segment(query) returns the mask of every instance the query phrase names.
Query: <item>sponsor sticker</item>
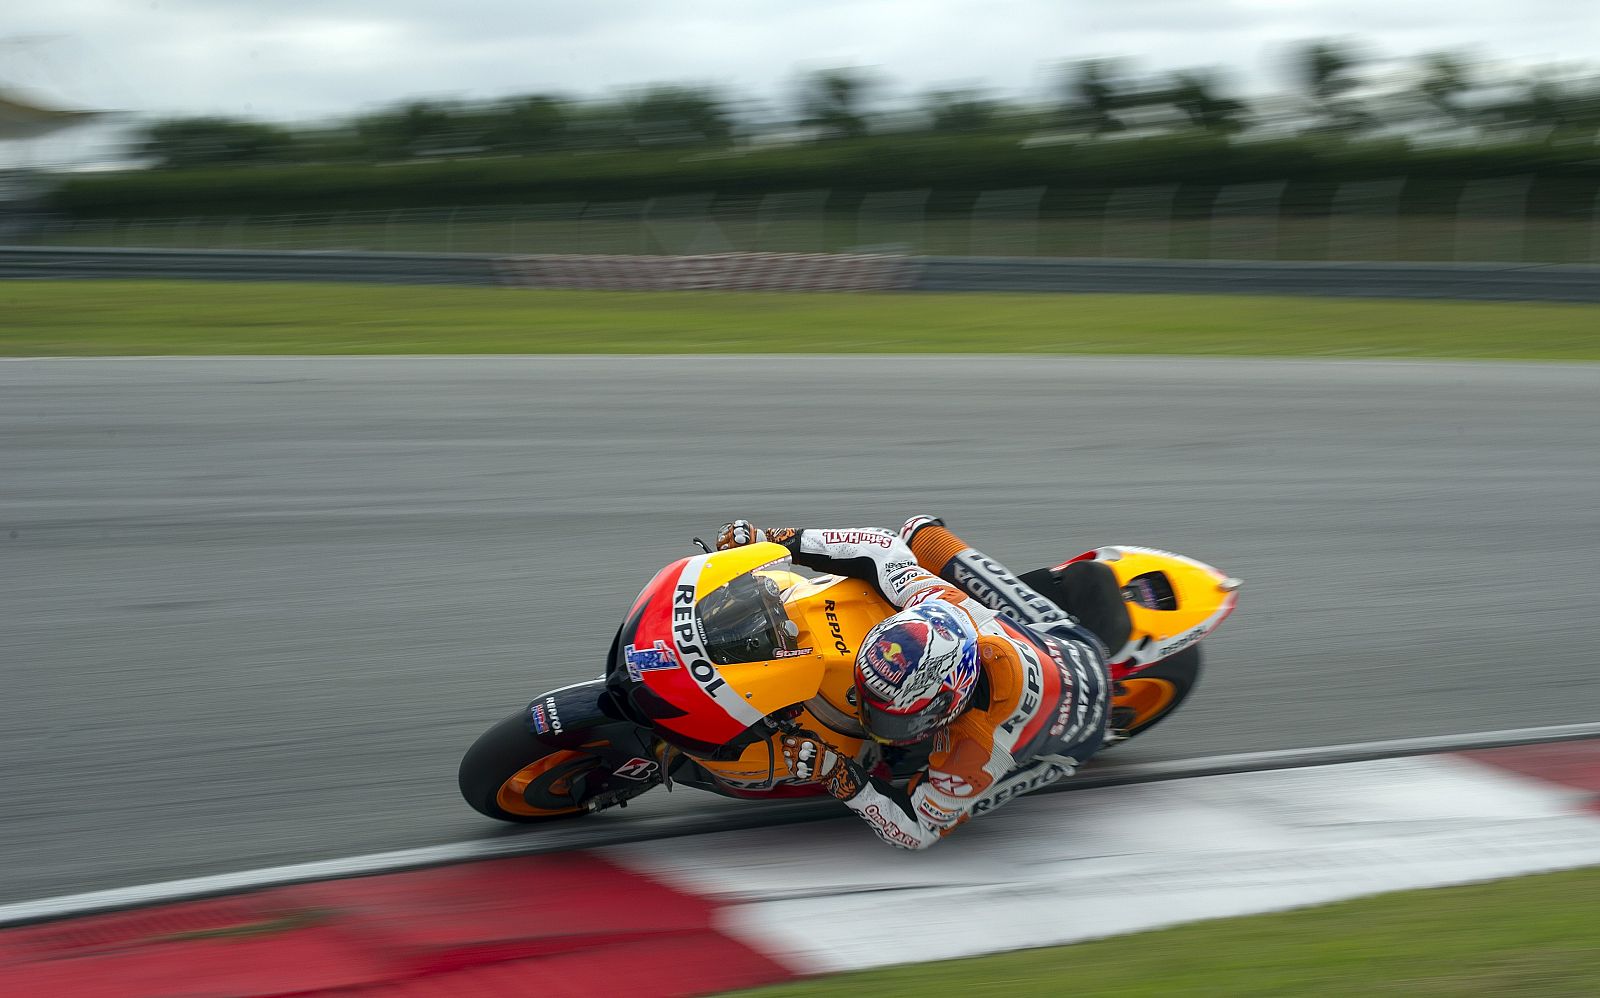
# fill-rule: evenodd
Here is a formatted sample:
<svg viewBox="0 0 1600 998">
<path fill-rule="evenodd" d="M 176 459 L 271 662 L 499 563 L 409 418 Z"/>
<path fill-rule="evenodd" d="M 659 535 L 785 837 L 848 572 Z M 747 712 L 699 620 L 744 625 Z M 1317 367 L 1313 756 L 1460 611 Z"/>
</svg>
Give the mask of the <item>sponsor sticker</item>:
<svg viewBox="0 0 1600 998">
<path fill-rule="evenodd" d="M 1024 775 L 995 789 L 992 793 L 977 801 L 972 806 L 972 812 L 974 816 L 988 812 L 1010 800 L 1072 774 L 1076 770 L 1069 766 L 1065 766 L 1052 762 L 1039 771 Z"/>
<path fill-rule="evenodd" d="M 892 547 L 899 536 L 886 531 L 866 529 L 868 530 L 821 530 L 822 542 L 829 545 L 865 545 L 881 547 L 887 549 Z"/>
<path fill-rule="evenodd" d="M 550 732 L 550 724 L 544 707 L 541 703 L 535 702 L 529 707 L 529 718 L 533 731 L 537 734 L 544 734 Z"/>
<path fill-rule="evenodd" d="M 863 817 L 878 833 L 885 841 L 907 848 L 914 849 L 920 844 L 916 838 L 902 829 L 875 804 L 870 804 L 861 813 Z"/>
<path fill-rule="evenodd" d="M 883 569 L 883 574 L 888 580 L 892 591 L 896 594 L 902 594 L 913 582 L 930 577 L 916 562 L 897 561 L 888 563 Z"/>
<path fill-rule="evenodd" d="M 635 757 L 613 771 L 613 775 L 626 779 L 640 781 L 646 781 L 654 778 L 659 768 L 656 762 L 649 759 Z"/>
<path fill-rule="evenodd" d="M 1203 631 L 1197 629 L 1171 642 L 1159 647 L 1152 658 L 1156 660 L 1170 656 L 1186 648 L 1200 640 L 1204 635 Z"/>
<path fill-rule="evenodd" d="M 971 549 L 967 549 L 953 559 L 950 567 L 960 588 L 988 607 L 1010 614 L 1023 621 L 1044 621 L 1061 619 L 1064 615 L 1060 609 L 1043 596 L 1018 580 L 1002 565 Z"/>
<path fill-rule="evenodd" d="M 1067 654 L 1063 655 L 1063 644 L 1056 639 L 1046 638 L 1045 645 L 1056 665 L 1061 684 L 1061 696 L 1054 721 L 1049 731 L 1049 737 L 1069 740 L 1077 735 L 1083 724 L 1084 705 L 1078 691 L 1087 685 L 1082 673 L 1083 668 L 1082 657 L 1078 646 L 1074 644 L 1064 645 Z M 1073 724 L 1074 708 L 1077 715 L 1077 725 Z M 1068 654 L 1072 660 L 1070 668 L 1067 662 Z"/>
<path fill-rule="evenodd" d="M 664 640 L 657 639 L 651 647 L 641 649 L 630 643 L 624 647 L 624 658 L 629 677 L 636 682 L 641 681 L 643 672 L 675 669 L 679 667 L 678 661 Z"/>
<path fill-rule="evenodd" d="M 746 726 L 762 719 L 763 715 L 745 702 L 733 688 L 729 686 L 709 657 L 700 619 L 695 606 L 696 585 L 707 555 L 688 560 L 673 591 L 671 615 L 671 628 L 675 655 L 697 686 L 732 719 Z"/>
<path fill-rule="evenodd" d="M 928 784 L 939 792 L 951 797 L 967 797 L 972 795 L 976 789 L 970 781 L 957 774 L 938 772 L 929 772 L 928 777 Z"/>
<path fill-rule="evenodd" d="M 864 648 L 861 656 L 863 671 L 878 682 L 872 684 L 876 689 L 881 684 L 889 690 L 897 690 L 924 656 L 931 632 L 929 625 L 919 621 L 900 622 L 878 636 Z"/>
<path fill-rule="evenodd" d="M 916 807 L 919 815 L 935 826 L 946 826 L 955 822 L 959 813 L 940 807 L 925 797 L 918 801 Z"/>
<path fill-rule="evenodd" d="M 1011 643 L 1021 659 L 1024 667 L 1023 680 L 1023 692 L 1017 708 L 1008 720 L 999 727 L 1009 735 L 1015 735 L 1034 715 L 1040 706 L 1043 693 L 1043 674 L 1042 665 L 1030 641 L 1013 639 Z"/>
<path fill-rule="evenodd" d="M 675 590 L 673 605 L 673 631 L 677 645 L 677 654 L 697 684 L 715 701 L 725 689 L 727 684 L 705 653 L 698 619 L 694 611 L 695 584 L 691 581 L 687 583 L 681 581 Z"/>
<path fill-rule="evenodd" d="M 832 600 L 824 600 L 824 617 L 834 642 L 833 649 L 843 655 L 849 655 L 852 651 L 842 637 L 842 626 L 838 616 L 836 602 Z"/>
</svg>

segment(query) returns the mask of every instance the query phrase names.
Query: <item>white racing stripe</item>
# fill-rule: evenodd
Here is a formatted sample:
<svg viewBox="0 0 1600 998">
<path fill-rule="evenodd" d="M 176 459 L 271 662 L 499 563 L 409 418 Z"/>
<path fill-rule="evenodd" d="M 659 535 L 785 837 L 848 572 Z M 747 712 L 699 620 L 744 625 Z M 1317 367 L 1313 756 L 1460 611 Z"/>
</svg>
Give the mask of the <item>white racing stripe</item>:
<svg viewBox="0 0 1600 998">
<path fill-rule="evenodd" d="M 673 814 L 584 827 L 570 824 L 511 839 L 464 842 L 125 887 L 0 905 L 0 927 L 319 880 L 395 872 L 450 863 L 582 849 L 762 828 L 760 850 L 776 853 L 777 836 L 796 838 L 862 843 L 863 831 L 858 822 L 830 801 L 815 804 L 792 802 L 707 815 Z M 1085 796 L 1102 792 L 1096 788 L 1131 787 L 1156 781 L 1189 780 L 1206 773 L 1283 771 L 1285 766 L 1324 766 L 1348 759 L 1370 759 L 1376 753 L 1399 756 L 1600 737 L 1600 722 L 1206 758 L 1090 770 L 1095 787 L 1078 791 Z M 1066 803 L 1039 796 L 1013 803 L 995 816 L 962 829 L 956 837 L 927 854 L 934 870 L 960 841 L 988 837 L 992 850 L 1012 854 L 1001 835 L 1005 816 L 1025 812 L 1057 815 L 1050 834 L 1058 837 L 1064 828 L 1062 811 L 1075 815 L 1089 809 L 1075 797 Z M 866 835 L 875 867 L 903 863 L 915 857 L 897 855 Z M 787 830 L 771 827 L 831 817 L 849 818 L 824 829 Z M 795 866 L 808 882 L 816 876 L 817 866 Z M 1049 789 L 1074 790 L 1073 779 Z M 1163 800 L 1168 791 L 1158 788 L 1147 792 Z"/>
<path fill-rule="evenodd" d="M 932 850 L 920 854 L 887 849 L 854 825 L 774 828 L 602 849 L 604 857 L 727 905 L 720 926 L 801 973 L 825 973 L 1075 942 L 1200 920 L 1274 911 L 1405 889 L 1442 886 L 1600 863 L 1600 816 L 1583 808 L 1591 794 L 1506 774 L 1447 755 L 1200 778 L 1162 785 L 1095 789 L 1062 800 L 1031 797 L 966 826 Z"/>
<path fill-rule="evenodd" d="M 745 729 L 765 719 L 765 714 L 744 701 L 711 661 L 700 615 L 696 610 L 696 592 L 700 575 L 711 554 L 703 554 L 687 560 L 674 587 L 672 606 L 672 633 L 678 660 L 712 707 L 726 714 Z"/>
</svg>

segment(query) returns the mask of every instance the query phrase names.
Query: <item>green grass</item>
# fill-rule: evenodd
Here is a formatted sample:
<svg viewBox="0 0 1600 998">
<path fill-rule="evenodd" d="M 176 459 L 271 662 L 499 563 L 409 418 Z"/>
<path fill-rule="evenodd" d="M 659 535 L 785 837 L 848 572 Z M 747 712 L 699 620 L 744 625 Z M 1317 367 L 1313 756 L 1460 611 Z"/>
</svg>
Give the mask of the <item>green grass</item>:
<svg viewBox="0 0 1600 998">
<path fill-rule="evenodd" d="M 1414 996 L 1595 995 L 1600 984 L 1600 867 L 1487 884 L 1394 894 L 1294 912 L 1214 921 L 1075 945 L 835 976 L 742 994 L 771 998 L 847 995 L 917 998 L 942 994 L 1012 998 L 1020 995 L 1123 996 L 1215 995 L 1238 996 L 1410 995 Z M 1072 917 L 1093 918 L 1092 910 Z"/>
<path fill-rule="evenodd" d="M 478 288 L 305 284 L 120 281 L 0 281 L 0 355 L 571 353 L 1035 353 L 1481 358 L 1600 361 L 1600 305 L 1474 303 L 1273 297 L 980 294 L 822 294 L 555 292 Z"/>
</svg>

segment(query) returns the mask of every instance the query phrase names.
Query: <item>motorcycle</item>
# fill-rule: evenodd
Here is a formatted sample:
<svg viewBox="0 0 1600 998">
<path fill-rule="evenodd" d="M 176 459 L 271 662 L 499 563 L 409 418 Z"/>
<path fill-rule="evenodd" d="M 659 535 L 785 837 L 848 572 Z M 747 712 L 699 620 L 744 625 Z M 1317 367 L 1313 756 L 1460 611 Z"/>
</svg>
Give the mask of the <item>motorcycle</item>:
<svg viewBox="0 0 1600 998">
<path fill-rule="evenodd" d="M 480 814 L 510 822 L 536 822 L 579 816 L 622 804 L 658 786 L 683 785 L 739 799 L 786 799 L 821 795 L 820 785 L 795 780 L 776 741 L 785 731 L 814 730 L 877 774 L 903 782 L 925 766 L 928 746 L 894 747 L 873 743 L 856 719 L 853 656 L 867 630 L 896 610 L 867 582 L 839 576 L 804 577 L 792 569 L 786 548 L 766 542 L 713 553 L 677 560 L 660 571 L 637 597 L 613 640 L 602 677 L 546 692 L 486 731 L 467 751 L 458 770 L 461 795 Z M 1022 580 L 1096 633 L 1108 649 L 1113 685 L 1108 744 L 1143 734 L 1172 714 L 1193 692 L 1201 675 L 1200 643 L 1234 610 L 1240 582 L 1197 560 L 1151 548 L 1114 544 L 1020 576 Z M 793 640 L 755 650 L 718 623 L 763 601 L 779 601 Z"/>
</svg>

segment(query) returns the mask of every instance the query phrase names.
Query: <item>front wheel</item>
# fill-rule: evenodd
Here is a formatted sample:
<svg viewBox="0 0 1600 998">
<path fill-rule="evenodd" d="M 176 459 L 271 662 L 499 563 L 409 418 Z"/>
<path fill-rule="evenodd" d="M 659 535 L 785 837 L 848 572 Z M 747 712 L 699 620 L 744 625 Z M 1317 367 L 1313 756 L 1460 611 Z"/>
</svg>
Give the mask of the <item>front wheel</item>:
<svg viewBox="0 0 1600 998">
<path fill-rule="evenodd" d="M 1198 683 L 1202 661 L 1199 645 L 1193 645 L 1122 680 L 1116 685 L 1112 703 L 1111 727 L 1120 731 L 1125 739 L 1148 730 L 1167 717 L 1187 698 Z"/>
<path fill-rule="evenodd" d="M 479 737 L 462 759 L 458 778 L 462 796 L 477 812 L 504 821 L 525 823 L 587 814 L 593 797 L 590 776 L 603 769 L 602 761 L 591 753 L 576 749 L 561 749 L 544 744 L 530 732 L 525 709 L 502 720 Z"/>
</svg>

